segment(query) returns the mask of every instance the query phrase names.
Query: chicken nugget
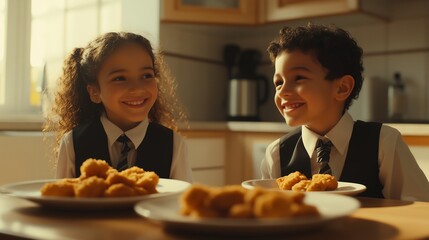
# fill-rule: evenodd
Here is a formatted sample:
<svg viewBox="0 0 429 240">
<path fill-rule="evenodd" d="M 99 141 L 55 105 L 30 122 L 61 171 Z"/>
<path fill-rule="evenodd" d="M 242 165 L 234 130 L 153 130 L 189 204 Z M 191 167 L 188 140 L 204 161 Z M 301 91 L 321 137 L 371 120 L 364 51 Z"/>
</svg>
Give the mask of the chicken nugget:
<svg viewBox="0 0 429 240">
<path fill-rule="evenodd" d="M 210 192 L 211 192 L 210 188 L 207 187 L 203 185 L 198 184 L 194 184 L 184 192 L 182 194 L 180 198 L 180 205 L 181 207 L 180 212 L 184 215 L 191 215 L 191 213 L 195 210 L 200 210 L 204 208 L 207 208 L 207 202 L 210 196 Z"/>
<path fill-rule="evenodd" d="M 136 166 L 133 166 L 120 172 L 121 174 L 125 175 L 140 174 L 145 172 L 145 170 Z"/>
<path fill-rule="evenodd" d="M 312 181 L 310 180 L 301 180 L 301 181 L 297 183 L 294 186 L 293 184 L 292 190 L 295 191 L 299 192 L 303 192 L 307 191 L 308 186 L 310 185 Z"/>
<path fill-rule="evenodd" d="M 288 197 L 288 195 L 281 192 L 271 191 L 273 192 L 267 192 L 262 195 L 258 196 L 255 201 L 254 208 L 254 213 L 255 217 L 268 218 L 289 217 L 292 216 L 293 212 L 291 207 L 293 203 L 292 199 Z"/>
<path fill-rule="evenodd" d="M 246 192 L 244 198 L 244 202 L 248 204 L 253 205 L 255 200 L 256 200 L 258 196 L 263 194 L 269 190 L 264 189 L 260 187 L 256 187 Z"/>
<path fill-rule="evenodd" d="M 232 206 L 229 211 L 228 216 L 230 218 L 253 218 L 254 216 L 253 209 L 253 205 L 248 203 L 243 203 L 241 204 L 237 204 Z"/>
<path fill-rule="evenodd" d="M 136 182 L 136 186 L 141 187 L 145 189 L 150 193 L 157 193 L 156 187 L 159 181 L 159 177 L 155 172 L 149 171 L 147 171 L 143 173 L 139 177 Z"/>
<path fill-rule="evenodd" d="M 298 171 L 296 171 L 294 172 L 289 174 L 289 175 L 277 178 L 276 181 L 280 189 L 285 190 L 291 190 L 294 185 L 302 180 L 307 180 L 307 177 L 303 174 Z"/>
<path fill-rule="evenodd" d="M 292 215 L 295 217 L 306 216 L 316 216 L 320 215 L 319 211 L 318 210 L 315 206 L 311 205 L 301 204 L 293 204 L 291 207 L 292 211 Z"/>
<path fill-rule="evenodd" d="M 227 214 L 228 213 L 230 208 L 234 205 L 243 203 L 246 190 L 243 187 L 235 185 L 231 185 L 233 186 L 227 186 L 211 191 L 211 194 L 209 203 L 209 207 L 214 209 L 219 212 L 223 214 Z"/>
<path fill-rule="evenodd" d="M 103 160 L 98 160 L 90 158 L 91 159 L 88 159 L 82 164 L 80 168 L 81 174 L 80 178 L 84 179 L 87 178 L 94 176 L 104 179 L 107 177 L 107 173 L 111 168 L 107 162 Z"/>
<path fill-rule="evenodd" d="M 312 182 L 319 182 L 324 185 L 324 189 L 327 191 L 329 191 L 337 189 L 338 185 L 338 182 L 335 177 L 329 174 L 314 174 L 312 177 Z"/>
<path fill-rule="evenodd" d="M 57 182 L 47 183 L 43 185 L 40 191 L 42 196 L 47 196 L 66 197 L 74 197 L 75 193 L 74 192 L 74 183 L 71 183 L 67 181 L 59 181 Z"/>
<path fill-rule="evenodd" d="M 106 197 L 124 197 L 133 196 L 137 195 L 136 191 L 131 187 L 125 184 L 121 183 L 118 183 L 111 185 L 105 190 L 104 195 Z"/>
<path fill-rule="evenodd" d="M 105 180 L 108 185 L 113 185 L 118 183 L 122 183 L 131 187 L 134 187 L 136 184 L 136 182 L 131 179 L 130 179 L 118 172 L 110 172 Z"/>
<path fill-rule="evenodd" d="M 321 181 L 311 181 L 311 182 L 307 188 L 307 191 L 326 191 L 326 185 Z"/>
<path fill-rule="evenodd" d="M 92 176 L 90 177 L 85 179 L 80 182 L 75 188 L 75 196 L 78 197 L 101 197 L 105 194 L 104 193 L 108 186 L 103 179 L 96 176 Z"/>
</svg>

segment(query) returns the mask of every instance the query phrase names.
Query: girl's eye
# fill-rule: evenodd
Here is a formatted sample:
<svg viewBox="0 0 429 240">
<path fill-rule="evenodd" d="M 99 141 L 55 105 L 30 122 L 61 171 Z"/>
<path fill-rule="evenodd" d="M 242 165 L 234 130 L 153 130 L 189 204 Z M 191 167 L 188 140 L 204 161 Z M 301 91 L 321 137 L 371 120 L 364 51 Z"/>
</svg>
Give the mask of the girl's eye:
<svg viewBox="0 0 429 240">
<path fill-rule="evenodd" d="M 154 74 L 150 73 L 146 73 L 148 74 L 143 74 L 142 78 L 145 79 L 149 79 L 154 78 Z"/>
</svg>

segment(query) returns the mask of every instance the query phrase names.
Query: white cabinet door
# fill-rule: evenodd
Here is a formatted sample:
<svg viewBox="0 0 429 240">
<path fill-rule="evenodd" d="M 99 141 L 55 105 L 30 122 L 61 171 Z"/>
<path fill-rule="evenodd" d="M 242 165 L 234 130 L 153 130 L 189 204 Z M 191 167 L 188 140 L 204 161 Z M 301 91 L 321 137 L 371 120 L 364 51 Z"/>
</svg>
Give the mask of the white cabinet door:
<svg viewBox="0 0 429 240">
<path fill-rule="evenodd" d="M 200 183 L 215 186 L 221 186 L 225 184 L 225 166 L 226 144 L 226 136 L 222 135 L 211 136 L 208 133 L 208 137 L 187 137 L 188 151 L 188 158 L 192 169 L 193 175 L 194 183 Z"/>
</svg>

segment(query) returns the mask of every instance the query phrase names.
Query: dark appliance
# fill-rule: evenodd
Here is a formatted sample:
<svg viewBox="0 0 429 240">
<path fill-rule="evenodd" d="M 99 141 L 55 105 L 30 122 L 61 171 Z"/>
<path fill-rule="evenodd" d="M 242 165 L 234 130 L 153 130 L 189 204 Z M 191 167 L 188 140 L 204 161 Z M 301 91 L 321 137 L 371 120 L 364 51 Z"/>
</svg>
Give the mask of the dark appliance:
<svg viewBox="0 0 429 240">
<path fill-rule="evenodd" d="M 239 54 L 238 65 L 238 73 L 233 76 L 231 68 L 229 68 L 228 101 L 228 111 L 227 120 L 232 121 L 260 121 L 259 110 L 260 105 L 266 102 L 268 97 L 268 81 L 266 77 L 256 73 L 256 70 L 261 61 L 262 55 L 258 50 L 250 49 L 246 49 Z"/>
</svg>

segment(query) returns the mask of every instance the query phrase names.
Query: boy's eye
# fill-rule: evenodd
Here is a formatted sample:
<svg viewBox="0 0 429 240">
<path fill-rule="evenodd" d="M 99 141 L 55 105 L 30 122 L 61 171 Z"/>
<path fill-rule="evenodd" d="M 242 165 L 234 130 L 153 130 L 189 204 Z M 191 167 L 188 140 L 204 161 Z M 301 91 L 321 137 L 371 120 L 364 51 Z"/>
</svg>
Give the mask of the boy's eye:
<svg viewBox="0 0 429 240">
<path fill-rule="evenodd" d="M 305 77 L 301 75 L 297 75 L 295 78 L 295 81 L 301 80 L 306 78 Z"/>
<path fill-rule="evenodd" d="M 123 76 L 117 76 L 113 78 L 113 81 L 124 81 L 127 79 Z"/>
</svg>

